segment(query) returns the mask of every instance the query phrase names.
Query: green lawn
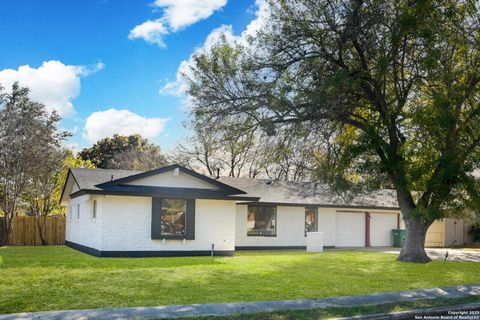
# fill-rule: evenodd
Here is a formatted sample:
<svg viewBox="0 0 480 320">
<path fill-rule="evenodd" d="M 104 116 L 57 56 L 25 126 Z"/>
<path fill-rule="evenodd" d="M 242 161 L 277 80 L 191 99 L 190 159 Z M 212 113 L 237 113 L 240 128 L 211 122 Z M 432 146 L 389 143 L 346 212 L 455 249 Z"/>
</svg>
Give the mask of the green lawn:
<svg viewBox="0 0 480 320">
<path fill-rule="evenodd" d="M 398 263 L 395 255 L 370 252 L 331 251 L 315 254 L 300 252 L 263 252 L 237 253 L 236 257 L 215 258 L 205 257 L 183 258 L 95 258 L 62 246 L 56 247 L 14 247 L 0 248 L 0 313 L 65 309 L 164 305 L 169 304 L 203 303 L 328 297 L 464 284 L 480 283 L 480 263 L 447 262 L 439 261 L 426 264 Z"/>
</svg>

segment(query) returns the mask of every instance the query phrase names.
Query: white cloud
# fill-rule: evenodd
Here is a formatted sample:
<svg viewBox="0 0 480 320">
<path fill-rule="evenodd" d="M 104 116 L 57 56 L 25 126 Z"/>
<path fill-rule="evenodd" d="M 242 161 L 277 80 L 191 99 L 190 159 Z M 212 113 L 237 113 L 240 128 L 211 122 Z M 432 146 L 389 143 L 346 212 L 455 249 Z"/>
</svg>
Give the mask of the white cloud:
<svg viewBox="0 0 480 320">
<path fill-rule="evenodd" d="M 152 5 L 162 11 L 161 17 L 155 20 L 149 20 L 141 24 L 134 27 L 130 32 L 128 38 L 131 40 L 138 39 L 142 39 L 151 44 L 156 44 L 161 47 L 166 47 L 162 37 L 172 32 L 176 32 L 189 26 L 201 20 L 208 18 L 216 11 L 226 5 L 227 0 L 156 0 Z"/>
<path fill-rule="evenodd" d="M 182 61 L 178 67 L 175 80 L 167 83 L 161 87 L 159 91 L 161 95 L 171 95 L 180 97 L 185 95 L 187 89 L 187 85 L 183 75 L 190 75 L 190 67 L 193 63 L 193 58 L 194 54 L 210 50 L 220 39 L 222 35 L 225 36 L 227 42 L 231 44 L 237 42 L 248 47 L 247 38 L 253 36 L 260 30 L 268 25 L 269 13 L 267 5 L 264 0 L 256 0 L 256 7 L 255 18 L 249 23 L 244 31 L 238 36 L 234 35 L 233 30 L 231 25 L 223 25 L 220 27 L 213 30 L 206 38 L 202 46 L 196 48 L 189 58 L 190 59 Z M 188 100 L 183 103 L 188 105 Z"/>
<path fill-rule="evenodd" d="M 227 4 L 227 0 L 156 0 L 153 5 L 159 8 L 164 8 L 164 12 L 163 18 L 174 32 L 186 27 L 199 21 L 207 18 L 213 14 L 213 12 L 221 8 Z"/>
<path fill-rule="evenodd" d="M 156 44 L 160 47 L 165 47 L 165 44 L 163 40 L 164 35 L 168 34 L 168 31 L 163 23 L 159 20 L 154 20 L 156 21 L 149 20 L 133 28 L 130 32 L 128 38 L 132 40 L 135 39 L 140 38 L 151 44 Z"/>
<path fill-rule="evenodd" d="M 20 86 L 27 87 L 30 89 L 29 97 L 33 100 L 39 102 L 45 105 L 48 111 L 56 110 L 62 117 L 68 117 L 74 115 L 75 111 L 71 101 L 79 95 L 81 87 L 80 78 L 87 76 L 104 68 L 104 63 L 98 63 L 92 66 L 84 66 L 66 65 L 59 61 L 55 60 L 43 62 L 41 66 L 37 68 L 33 68 L 28 65 L 20 66 L 17 70 L 13 69 L 8 69 L 0 70 L 0 84 L 4 87 L 7 92 L 10 92 L 12 86 L 15 81 L 19 82 Z"/>
<path fill-rule="evenodd" d="M 103 138 L 111 136 L 116 133 L 123 135 L 139 134 L 146 138 L 154 138 L 159 136 L 164 129 L 166 124 L 170 119 L 168 118 L 147 118 L 136 114 L 128 110 L 120 110 L 112 108 L 107 110 L 92 113 L 87 119 L 85 124 L 83 136 L 90 142 L 94 143 Z"/>
<path fill-rule="evenodd" d="M 78 143 L 66 143 L 65 142 L 64 147 L 72 152 L 75 157 L 81 149 Z"/>
</svg>

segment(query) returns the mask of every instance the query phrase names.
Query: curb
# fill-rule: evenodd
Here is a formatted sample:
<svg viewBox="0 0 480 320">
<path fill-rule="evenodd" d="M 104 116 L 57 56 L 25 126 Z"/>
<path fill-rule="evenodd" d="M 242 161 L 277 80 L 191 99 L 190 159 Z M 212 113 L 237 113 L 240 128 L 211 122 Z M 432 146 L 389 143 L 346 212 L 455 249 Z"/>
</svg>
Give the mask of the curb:
<svg viewBox="0 0 480 320">
<path fill-rule="evenodd" d="M 246 302 L 211 304 L 198 304 L 149 307 L 109 308 L 100 309 L 68 310 L 20 313 L 0 315 L 0 320 L 54 320 L 58 319 L 77 320 L 102 319 L 109 320 L 139 318 L 154 318 L 161 319 L 194 316 L 222 316 L 236 314 L 247 314 L 291 310 L 319 309 L 333 307 L 350 307 L 391 303 L 403 301 L 413 301 L 422 299 L 449 298 L 457 298 L 480 295 L 480 284 L 473 284 L 469 285 L 455 286 L 440 288 L 423 289 L 353 296 L 336 297 L 332 298 L 288 300 Z"/>
<path fill-rule="evenodd" d="M 415 317 L 420 317 L 420 319 L 427 319 L 426 316 L 433 317 L 445 316 L 449 316 L 453 318 L 461 315 L 458 312 L 478 311 L 479 313 L 472 314 L 468 314 L 464 315 L 464 318 L 455 318 L 458 319 L 480 319 L 480 301 L 475 303 L 471 303 L 458 305 L 454 305 L 446 307 L 431 308 L 411 310 L 390 313 L 380 314 L 374 314 L 350 317 L 340 318 L 336 318 L 332 320 L 363 320 L 367 319 L 380 320 L 386 320 L 393 319 L 397 320 L 406 319 L 415 319 Z"/>
</svg>

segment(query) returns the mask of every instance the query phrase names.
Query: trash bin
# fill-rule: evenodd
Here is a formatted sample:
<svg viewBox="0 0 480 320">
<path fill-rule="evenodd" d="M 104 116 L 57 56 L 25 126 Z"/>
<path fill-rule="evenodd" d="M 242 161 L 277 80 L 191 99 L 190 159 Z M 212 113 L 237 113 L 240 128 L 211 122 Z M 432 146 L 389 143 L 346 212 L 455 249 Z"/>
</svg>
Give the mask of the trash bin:
<svg viewBox="0 0 480 320">
<path fill-rule="evenodd" d="M 393 237 L 394 247 L 403 247 L 403 246 L 405 239 L 405 230 L 401 229 L 392 229 Z"/>
</svg>

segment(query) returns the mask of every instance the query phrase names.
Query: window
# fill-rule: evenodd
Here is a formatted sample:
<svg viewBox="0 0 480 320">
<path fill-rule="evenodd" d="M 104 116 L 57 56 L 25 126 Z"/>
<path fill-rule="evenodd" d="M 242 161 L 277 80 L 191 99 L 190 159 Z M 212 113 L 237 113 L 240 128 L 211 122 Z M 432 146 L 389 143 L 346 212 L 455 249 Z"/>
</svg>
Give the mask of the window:
<svg viewBox="0 0 480 320">
<path fill-rule="evenodd" d="M 305 237 L 307 232 L 317 232 L 318 230 L 318 209 L 314 207 L 309 207 L 305 208 Z"/>
<path fill-rule="evenodd" d="M 248 206 L 247 225 L 247 236 L 276 236 L 276 207 L 270 206 Z"/>
<path fill-rule="evenodd" d="M 158 239 L 195 240 L 195 199 L 154 198 L 153 198 L 152 199 L 152 213 L 151 236 L 152 239 Z"/>
<path fill-rule="evenodd" d="M 92 216 L 93 219 L 96 219 L 97 215 L 97 200 L 93 200 Z"/>
<path fill-rule="evenodd" d="M 81 219 L 80 218 L 80 204 L 77 204 L 77 220 Z"/>
<path fill-rule="evenodd" d="M 177 236 L 183 238 L 186 234 L 186 213 L 187 201 L 184 199 L 162 199 L 161 214 L 161 234 L 165 236 Z"/>
</svg>

